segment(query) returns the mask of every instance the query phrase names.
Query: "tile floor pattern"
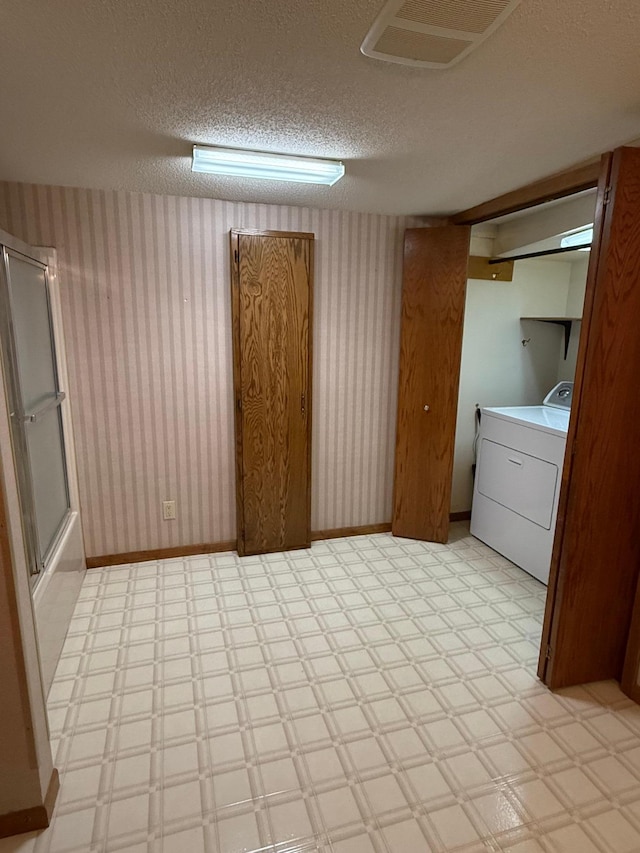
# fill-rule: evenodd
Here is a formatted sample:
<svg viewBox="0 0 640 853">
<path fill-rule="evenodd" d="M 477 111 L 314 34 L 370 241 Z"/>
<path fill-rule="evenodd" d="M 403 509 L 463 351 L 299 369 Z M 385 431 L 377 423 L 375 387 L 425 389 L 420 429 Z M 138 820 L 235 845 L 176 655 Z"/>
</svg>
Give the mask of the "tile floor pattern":
<svg viewBox="0 0 640 853">
<path fill-rule="evenodd" d="M 51 829 L 7 842 L 0 849 L 39 853 L 128 851 L 132 853 L 312 853 L 420 853 L 424 851 L 622 853 L 640 850 L 640 711 L 609 682 L 552 694 L 534 677 L 545 588 L 458 527 L 457 539 L 447 547 L 378 535 L 315 543 L 310 550 L 240 559 L 232 553 L 88 571 L 49 698 L 50 716 L 62 785 Z"/>
</svg>

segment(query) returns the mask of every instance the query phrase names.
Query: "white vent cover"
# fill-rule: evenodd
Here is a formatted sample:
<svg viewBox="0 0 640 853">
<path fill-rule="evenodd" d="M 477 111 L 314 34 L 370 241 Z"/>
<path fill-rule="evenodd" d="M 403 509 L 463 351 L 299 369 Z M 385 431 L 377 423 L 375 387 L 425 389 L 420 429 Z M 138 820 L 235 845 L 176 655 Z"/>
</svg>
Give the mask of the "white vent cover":
<svg viewBox="0 0 640 853">
<path fill-rule="evenodd" d="M 449 67 L 460 61 L 495 31 L 519 4 L 521 0 L 389 0 L 376 20 L 361 46 L 362 53 L 373 58 L 419 67 L 438 68 Z"/>
</svg>

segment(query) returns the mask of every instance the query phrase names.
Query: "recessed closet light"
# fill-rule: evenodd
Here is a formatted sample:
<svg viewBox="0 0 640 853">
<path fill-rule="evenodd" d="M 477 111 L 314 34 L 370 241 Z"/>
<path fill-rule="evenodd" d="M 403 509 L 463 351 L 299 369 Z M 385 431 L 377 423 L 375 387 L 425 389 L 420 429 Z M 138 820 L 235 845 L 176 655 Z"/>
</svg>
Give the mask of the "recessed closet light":
<svg viewBox="0 0 640 853">
<path fill-rule="evenodd" d="M 593 225 L 590 225 L 585 228 L 565 233 L 566 235 L 562 236 L 560 244 L 561 248 L 583 247 L 593 241 Z"/>
</svg>

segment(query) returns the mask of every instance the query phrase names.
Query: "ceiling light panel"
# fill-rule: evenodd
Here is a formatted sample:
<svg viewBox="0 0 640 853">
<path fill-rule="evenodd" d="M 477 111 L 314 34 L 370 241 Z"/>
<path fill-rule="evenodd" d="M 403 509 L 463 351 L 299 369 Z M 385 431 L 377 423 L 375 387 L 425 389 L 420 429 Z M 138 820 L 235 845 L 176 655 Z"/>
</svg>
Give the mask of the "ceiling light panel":
<svg viewBox="0 0 640 853">
<path fill-rule="evenodd" d="M 228 148 L 195 145 L 193 149 L 192 171 L 194 172 L 254 179 L 263 179 L 303 183 L 319 184 L 331 186 L 344 176 L 345 170 L 344 164 L 339 161 Z"/>
<path fill-rule="evenodd" d="M 518 6 L 521 0 L 391 0 L 384 7 L 361 46 L 362 53 L 370 57 L 392 62 L 426 68 L 447 68 L 460 61 L 492 34 Z"/>
</svg>

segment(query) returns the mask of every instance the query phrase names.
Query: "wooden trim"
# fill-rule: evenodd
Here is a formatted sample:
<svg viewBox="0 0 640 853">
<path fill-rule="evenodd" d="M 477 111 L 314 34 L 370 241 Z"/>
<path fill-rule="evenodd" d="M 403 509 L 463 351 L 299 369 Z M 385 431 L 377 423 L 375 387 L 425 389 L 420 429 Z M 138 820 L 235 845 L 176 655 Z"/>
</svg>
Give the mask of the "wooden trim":
<svg viewBox="0 0 640 853">
<path fill-rule="evenodd" d="M 636 684 L 625 686 L 624 681 L 621 681 L 621 689 L 630 699 L 640 705 L 640 685 Z"/>
<path fill-rule="evenodd" d="M 3 838 L 23 833 L 46 829 L 50 824 L 51 818 L 60 786 L 58 771 L 54 767 L 43 804 L 14 812 L 0 815 L 0 838 Z"/>
<path fill-rule="evenodd" d="M 216 543 L 210 543 L 188 546 L 111 554 L 86 558 L 87 569 L 115 566 L 132 563 L 157 561 L 163 559 L 168 559 L 232 551 L 236 549 L 236 543 L 233 539 Z M 310 540 L 313 541 L 387 532 L 391 531 L 391 523 L 380 523 L 368 525 L 311 531 Z"/>
<path fill-rule="evenodd" d="M 309 234 L 308 275 L 308 299 L 307 318 L 308 322 L 307 339 L 307 356 L 308 360 L 307 371 L 307 379 L 308 387 L 306 397 L 307 421 L 307 518 L 307 531 L 308 547 L 310 547 L 312 536 L 311 526 L 312 506 L 311 502 L 312 490 L 311 478 L 312 474 L 312 437 L 313 403 L 313 340 L 314 298 L 315 246 L 315 234 Z"/>
<path fill-rule="evenodd" d="M 312 531 L 311 536 L 311 541 L 325 540 L 330 539 L 390 532 L 392 523 L 382 523 L 349 527 L 338 528 Z"/>
<path fill-rule="evenodd" d="M 307 239 L 313 241 L 315 238 L 315 234 L 311 232 L 281 231 L 277 230 L 245 229 L 237 229 L 235 228 L 230 230 L 232 235 L 265 236 L 274 237 Z"/>
<path fill-rule="evenodd" d="M 638 584 L 635 595 L 625 657 L 620 684 L 624 693 L 635 702 L 640 703 L 640 687 L 638 680 L 640 665 L 640 584 Z"/>
<path fill-rule="evenodd" d="M 235 540 L 229 540 L 216 543 L 208 543 L 142 551 L 137 551 L 103 555 L 85 558 L 88 569 L 133 563 L 153 561 L 191 556 L 210 553 L 216 553 L 235 550 L 236 544 Z"/>
<path fill-rule="evenodd" d="M 450 512 L 450 522 L 465 521 L 471 519 L 471 510 L 466 511 L 454 512 Z"/>
<path fill-rule="evenodd" d="M 593 162 L 543 179 L 492 199 L 483 203 L 455 214 L 451 218 L 451 223 L 459 225 L 473 225 L 518 211 L 523 210 L 580 192 L 597 187 L 601 169 L 600 160 Z"/>
<path fill-rule="evenodd" d="M 240 363 L 240 314 L 239 291 L 239 231 L 231 228 L 230 235 L 231 265 L 232 345 L 234 412 L 235 473 L 236 477 L 236 533 L 237 541 L 236 545 L 239 556 L 244 556 L 244 504 L 242 466 L 242 458 L 243 448 L 242 433 Z"/>
</svg>

